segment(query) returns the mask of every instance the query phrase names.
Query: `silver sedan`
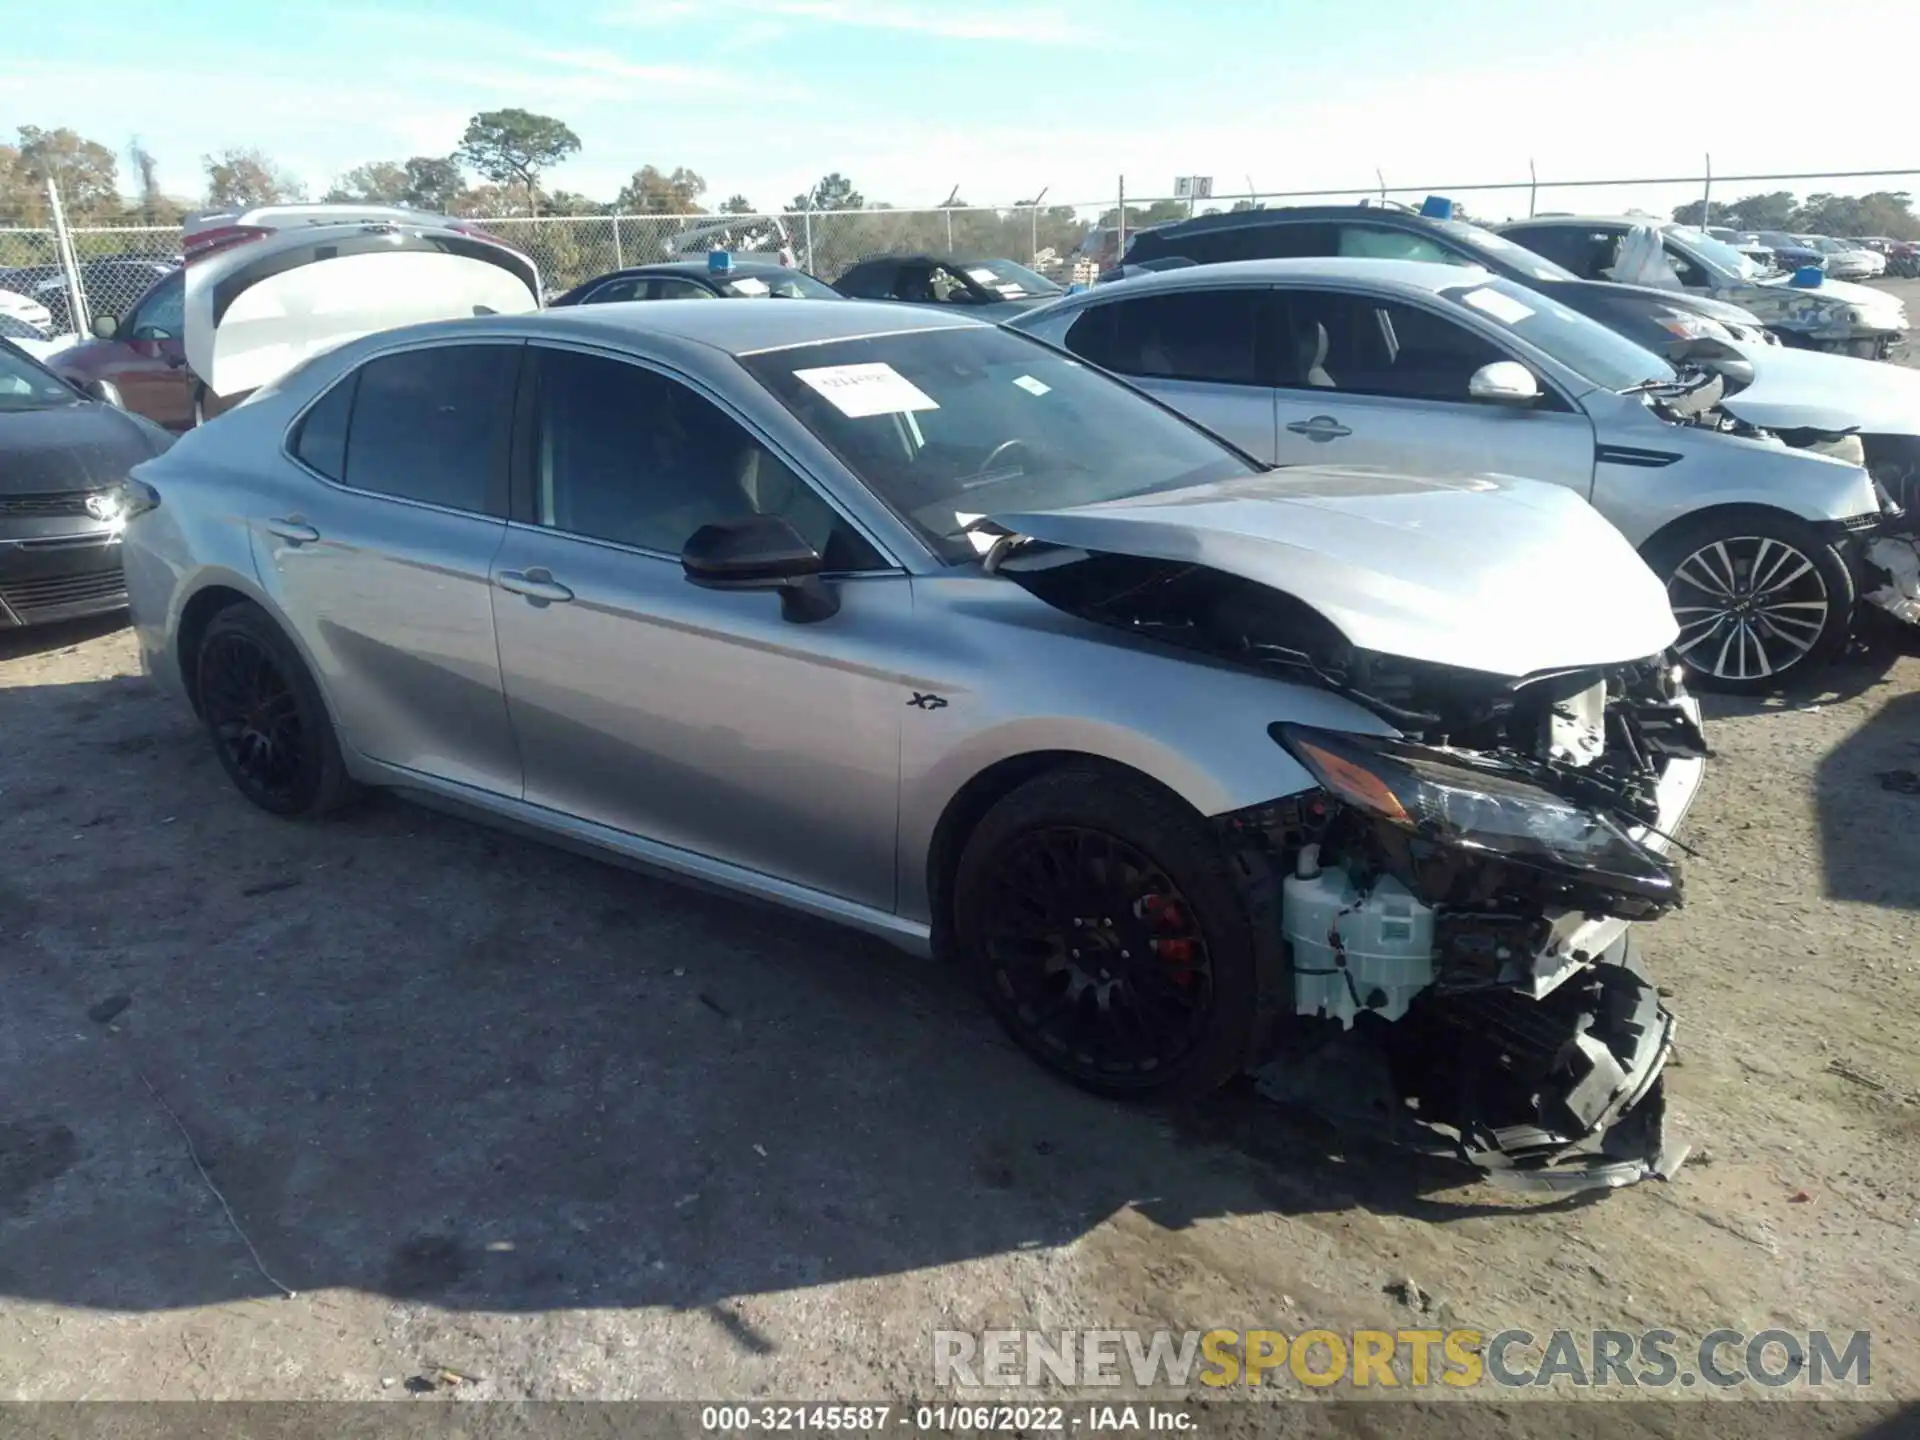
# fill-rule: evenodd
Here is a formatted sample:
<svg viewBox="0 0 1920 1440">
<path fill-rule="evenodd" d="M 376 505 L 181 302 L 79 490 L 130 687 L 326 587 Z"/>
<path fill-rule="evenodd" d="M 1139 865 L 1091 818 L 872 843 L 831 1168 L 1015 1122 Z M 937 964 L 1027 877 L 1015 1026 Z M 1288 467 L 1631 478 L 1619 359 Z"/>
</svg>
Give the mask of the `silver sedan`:
<svg viewBox="0 0 1920 1440">
<path fill-rule="evenodd" d="M 911 950 L 957 954 L 1013 1037 L 1055 1071 L 1106 1094 L 1195 1093 L 1289 1048 L 1352 1044 L 1381 1059 L 1470 1158 L 1502 1171 L 1620 1183 L 1660 1164 L 1659 1079 L 1672 1022 L 1630 958 L 1627 928 L 1680 902 L 1667 844 L 1701 777 L 1698 713 L 1661 657 L 1677 632 L 1661 586 L 1618 533 L 1568 491 L 1523 481 L 1326 470 L 1271 471 L 1126 386 L 1024 336 L 893 305 L 723 306 L 661 301 L 438 323 L 362 337 L 308 362 L 136 471 L 124 550 L 137 632 L 149 673 L 196 710 L 233 784 L 269 812 L 305 816 L 342 808 L 365 785 L 409 791 L 642 865 L 860 927 Z M 1597 603 L 1549 615 L 1535 600 L 1545 584 L 1578 583 Z M 1525 1056 L 1492 1035 L 1543 1037 Z"/>
</svg>

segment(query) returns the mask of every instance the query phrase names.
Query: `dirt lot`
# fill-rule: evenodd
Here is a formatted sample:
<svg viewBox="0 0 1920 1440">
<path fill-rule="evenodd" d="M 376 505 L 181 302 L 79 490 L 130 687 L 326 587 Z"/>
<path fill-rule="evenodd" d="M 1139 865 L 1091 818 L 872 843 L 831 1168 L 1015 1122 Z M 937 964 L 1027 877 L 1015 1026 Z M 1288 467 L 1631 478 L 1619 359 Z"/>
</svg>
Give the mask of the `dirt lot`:
<svg viewBox="0 0 1920 1440">
<path fill-rule="evenodd" d="M 1920 646 L 1880 647 L 1833 672 L 1822 695 L 1713 708 L 1717 760 L 1685 837 L 1694 847 L 1687 909 L 1642 931 L 1644 952 L 1683 1021 L 1673 1123 L 1699 1150 L 1679 1178 L 1577 1203 L 1518 1201 L 1455 1169 L 1364 1148 L 1244 1096 L 1176 1117 L 1103 1104 L 1055 1084 L 1016 1053 L 947 974 L 846 934 L 676 887 L 390 801 L 321 828 L 278 822 L 248 807 L 224 780 L 194 722 L 148 690 L 127 634 L 100 627 L 0 641 L 0 1399 L 405 1397 L 443 1366 L 469 1397 L 927 1397 L 934 1328 L 1474 1325 L 1483 1329 L 1871 1330 L 1873 1396 L 1920 1398 L 1920 797 L 1879 777 L 1920 768 Z"/>
</svg>

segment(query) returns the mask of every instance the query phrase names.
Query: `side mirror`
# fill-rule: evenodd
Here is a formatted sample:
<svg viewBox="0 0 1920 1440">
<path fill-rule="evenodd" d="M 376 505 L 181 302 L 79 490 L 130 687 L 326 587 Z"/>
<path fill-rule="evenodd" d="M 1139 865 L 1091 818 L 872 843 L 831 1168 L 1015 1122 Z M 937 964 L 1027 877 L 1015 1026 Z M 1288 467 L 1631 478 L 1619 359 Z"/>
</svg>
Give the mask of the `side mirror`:
<svg viewBox="0 0 1920 1440">
<path fill-rule="evenodd" d="M 781 594 L 783 618 L 799 624 L 830 618 L 839 608 L 838 596 L 819 578 L 825 558 L 784 516 L 756 515 L 739 520 L 706 525 L 695 531 L 683 547 L 682 564 L 686 578 L 695 585 L 714 590 L 776 590 Z"/>
<path fill-rule="evenodd" d="M 92 319 L 91 330 L 94 336 L 103 340 L 111 340 L 117 335 L 119 324 L 118 318 L 110 315 L 98 315 Z"/>
<path fill-rule="evenodd" d="M 85 382 L 82 388 L 89 397 L 102 403 L 125 410 L 126 406 L 123 398 L 116 385 L 105 379 L 95 378 Z"/>
<path fill-rule="evenodd" d="M 1530 405 L 1538 400 L 1542 393 L 1537 379 L 1527 367 L 1515 361 L 1497 361 L 1482 367 L 1473 374 L 1469 382 L 1469 397 L 1475 401 L 1518 406 Z"/>
</svg>

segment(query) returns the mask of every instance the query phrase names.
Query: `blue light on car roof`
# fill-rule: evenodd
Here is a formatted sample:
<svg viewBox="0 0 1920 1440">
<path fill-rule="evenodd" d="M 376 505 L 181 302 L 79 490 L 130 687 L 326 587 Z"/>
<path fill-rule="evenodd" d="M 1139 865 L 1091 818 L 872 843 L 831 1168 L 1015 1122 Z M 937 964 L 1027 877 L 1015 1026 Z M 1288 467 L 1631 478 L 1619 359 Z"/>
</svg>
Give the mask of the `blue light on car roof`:
<svg viewBox="0 0 1920 1440">
<path fill-rule="evenodd" d="M 714 250 L 709 253 L 708 260 L 708 269 L 711 274 L 725 274 L 731 271 L 733 261 L 730 252 L 723 250 Z"/>
<path fill-rule="evenodd" d="M 1421 206 L 1420 213 L 1423 217 L 1444 220 L 1452 219 L 1454 212 L 1454 202 L 1442 196 L 1428 196 Z"/>
</svg>

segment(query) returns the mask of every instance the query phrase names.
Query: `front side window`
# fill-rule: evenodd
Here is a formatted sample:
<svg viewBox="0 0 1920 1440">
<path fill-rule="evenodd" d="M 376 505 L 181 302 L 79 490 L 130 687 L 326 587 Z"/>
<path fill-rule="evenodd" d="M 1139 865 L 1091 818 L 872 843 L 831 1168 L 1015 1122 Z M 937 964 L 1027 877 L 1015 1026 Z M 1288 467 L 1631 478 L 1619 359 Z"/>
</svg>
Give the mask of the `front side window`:
<svg viewBox="0 0 1920 1440">
<path fill-rule="evenodd" d="M 889 298 L 892 294 L 897 267 L 890 263 L 858 265 L 842 277 L 837 288 L 844 295 L 856 298 L 878 299 Z"/>
<path fill-rule="evenodd" d="M 821 552 L 830 571 L 875 569 L 885 562 L 818 492 L 716 405 L 673 378 L 624 361 L 563 350 L 535 348 L 537 378 L 534 504 L 536 522 L 561 531 L 676 556 L 697 529 L 761 514 L 781 515 Z"/>
<path fill-rule="evenodd" d="M 1535 235 L 1543 232 L 1530 229 L 1525 232 L 1523 244 L 1469 221 L 1455 219 L 1432 222 L 1438 230 L 1462 244 L 1469 252 L 1477 254 L 1493 268 L 1503 265 L 1533 280 L 1555 282 L 1578 278 L 1578 271 L 1543 247 L 1534 248 Z"/>
<path fill-rule="evenodd" d="M 488 513 L 510 430 L 520 347 L 516 344 L 469 344 L 425 347 L 371 359 L 358 371 L 346 435 L 341 482 L 354 488 L 396 498 L 478 513 Z"/>
<path fill-rule="evenodd" d="M 1516 232 L 1521 245 L 1563 268 L 1575 277 L 1591 280 L 1603 279 L 1617 257 L 1620 238 L 1618 234 L 1577 226 L 1535 226 Z"/>
<path fill-rule="evenodd" d="M 129 338 L 140 340 L 161 340 L 182 338 L 184 334 L 184 272 L 175 272 L 153 289 L 138 306 L 132 320 Z"/>
<path fill-rule="evenodd" d="M 604 284 L 588 294 L 582 303 L 589 304 L 619 303 L 633 301 L 644 298 L 646 283 L 645 277 L 623 277 Z"/>
<path fill-rule="evenodd" d="M 953 564 L 975 557 L 980 543 L 966 532 L 973 520 L 997 513 L 1082 505 L 1258 474 L 1259 466 L 1128 386 L 1036 342 L 998 327 L 966 326 L 783 348 L 742 357 L 742 366 L 825 445 L 880 500 L 917 532 L 934 553 Z"/>
<path fill-rule="evenodd" d="M 1073 323 L 1063 340 L 1068 349 L 1103 368 L 1134 377 L 1248 385 L 1259 384 L 1257 329 L 1263 310 L 1261 289 L 1181 290 L 1095 306 Z"/>
<path fill-rule="evenodd" d="M 681 277 L 666 276 L 653 279 L 647 299 L 655 300 L 702 299 L 715 298 L 711 290 L 697 282 Z"/>
<path fill-rule="evenodd" d="M 1287 387 L 1390 396 L 1397 398 L 1467 402 L 1470 378 L 1483 366 L 1510 357 L 1473 332 L 1438 315 L 1407 304 L 1359 294 L 1300 290 L 1283 295 L 1288 344 L 1281 348 L 1282 379 Z"/>
<path fill-rule="evenodd" d="M 1381 258 L 1467 265 L 1475 263 L 1453 249 L 1417 233 L 1369 225 L 1349 224 L 1340 227 L 1338 254 L 1343 257 Z"/>
<path fill-rule="evenodd" d="M 82 403 L 74 390 L 11 346 L 0 346 L 0 413 L 68 407 Z"/>
</svg>

